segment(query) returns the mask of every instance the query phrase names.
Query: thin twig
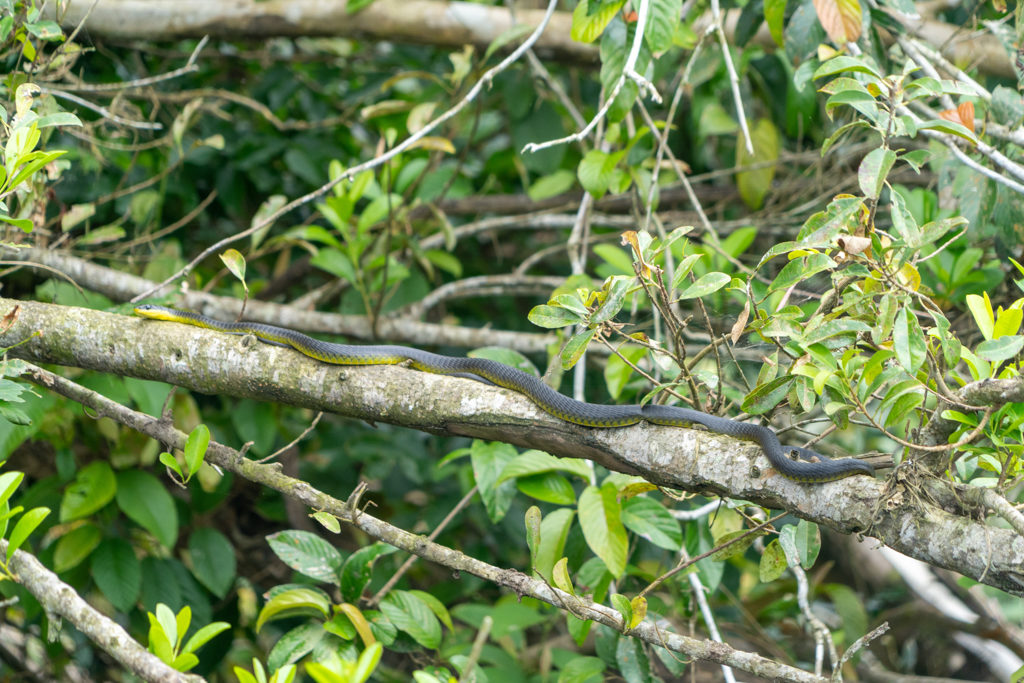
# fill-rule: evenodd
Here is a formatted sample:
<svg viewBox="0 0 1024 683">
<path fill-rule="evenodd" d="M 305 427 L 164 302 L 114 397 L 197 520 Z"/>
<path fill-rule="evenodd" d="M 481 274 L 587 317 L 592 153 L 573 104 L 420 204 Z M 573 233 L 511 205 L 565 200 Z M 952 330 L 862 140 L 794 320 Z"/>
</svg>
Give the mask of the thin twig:
<svg viewBox="0 0 1024 683">
<path fill-rule="evenodd" d="M 411 555 L 367 603 L 370 607 L 377 605 L 390 591 L 418 559 L 418 555 Z M 428 542 L 434 540 L 447 526 L 469 503 L 478 491 L 478 487 L 474 485 L 435 528 L 427 538 Z"/>
</svg>

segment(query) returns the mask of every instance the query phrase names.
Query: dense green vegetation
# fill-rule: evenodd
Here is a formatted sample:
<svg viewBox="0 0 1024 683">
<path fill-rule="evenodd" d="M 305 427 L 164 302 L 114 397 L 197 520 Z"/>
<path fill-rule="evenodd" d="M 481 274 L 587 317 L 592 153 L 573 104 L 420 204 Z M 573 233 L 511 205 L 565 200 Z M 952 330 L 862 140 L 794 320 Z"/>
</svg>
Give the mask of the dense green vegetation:
<svg viewBox="0 0 1024 683">
<path fill-rule="evenodd" d="M 557 3 L 594 61 L 519 50 L 537 39 L 529 25 L 467 47 L 305 36 L 125 40 L 105 35 L 101 14 L 82 33 L 28 1 L 0 0 L 1 220 L 4 226 L 0 343 L 7 351 L 0 380 L 0 669 L 10 679 L 166 680 L 176 671 L 214 681 L 652 681 L 711 675 L 802 681 L 908 675 L 1003 681 L 1021 663 L 1023 385 L 1024 182 L 1019 11 L 996 2 L 943 9 L 929 22 L 978 28 L 976 61 L 915 37 L 908 0 L 702 2 L 614 0 Z M 878 472 L 817 485 L 783 478 L 751 443 L 699 430 L 650 425 L 607 430 L 570 426 L 499 387 L 402 368 L 337 368 L 255 340 L 131 316 L 140 301 L 294 328 L 330 341 L 411 345 L 450 355 L 484 356 L 541 375 L 561 392 L 595 403 L 672 404 L 773 427 L 784 443 L 867 460 Z M 939 573 L 978 620 L 935 616 L 929 587 L 907 582 L 915 574 Z M 958 637 L 962 632 L 1000 644 L 1006 656 L 982 655 Z M 897 550 L 925 563 L 910 571 L 877 548 Z M 351 12 L 400 6 L 349 2 Z M 705 28 L 731 11 L 726 31 Z"/>
</svg>

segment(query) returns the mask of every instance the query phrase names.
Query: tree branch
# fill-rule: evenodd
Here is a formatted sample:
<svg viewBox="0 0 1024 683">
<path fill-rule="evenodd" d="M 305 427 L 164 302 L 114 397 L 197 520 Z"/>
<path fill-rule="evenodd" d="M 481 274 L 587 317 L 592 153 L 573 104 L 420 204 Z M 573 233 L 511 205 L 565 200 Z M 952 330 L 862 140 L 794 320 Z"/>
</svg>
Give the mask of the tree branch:
<svg viewBox="0 0 1024 683">
<path fill-rule="evenodd" d="M 22 311 L 0 338 L 11 356 L 167 382 L 205 393 L 256 399 L 332 412 L 359 419 L 401 425 L 429 432 L 495 440 L 546 451 L 561 457 L 588 458 L 612 470 L 634 474 L 665 487 L 730 496 L 786 511 L 845 533 L 870 533 L 886 545 L 936 566 L 951 569 L 1014 594 L 1024 594 L 1024 538 L 1010 530 L 996 528 L 946 512 L 930 502 L 902 495 L 899 482 L 888 491 L 883 482 L 860 476 L 820 485 L 803 485 L 776 474 L 756 445 L 705 431 L 644 424 L 618 429 L 594 429 L 577 426 L 547 415 L 522 395 L 473 381 L 418 372 L 398 366 L 347 367 L 324 364 L 287 349 L 188 326 L 137 319 L 76 308 L 0 299 L 0 314 L 7 314 L 20 304 Z"/>
<path fill-rule="evenodd" d="M 148 681 L 194 683 L 204 680 L 198 676 L 185 674 L 174 670 L 131 638 L 121 626 L 89 605 L 73 588 L 63 582 L 29 553 L 17 549 L 12 557 L 10 566 L 19 581 L 43 606 L 47 613 L 65 618 L 79 631 L 93 641 L 127 670 Z M 0 553 L 7 553 L 7 541 L 0 538 Z M 53 623 L 50 628 L 59 628 Z"/>
<path fill-rule="evenodd" d="M 693 658 L 732 666 L 766 678 L 803 683 L 821 683 L 825 680 L 811 673 L 779 663 L 756 654 L 736 650 L 724 644 L 677 634 L 658 628 L 651 618 L 632 629 L 627 629 L 620 614 L 612 608 L 554 588 L 545 581 L 532 578 L 521 572 L 493 566 L 378 519 L 358 508 L 356 495 L 352 501 L 341 501 L 314 488 L 305 482 L 285 475 L 272 465 L 264 465 L 246 459 L 241 453 L 211 440 L 206 456 L 207 461 L 246 479 L 278 491 L 315 510 L 324 511 L 358 528 L 374 538 L 405 551 L 453 570 L 469 573 L 511 590 L 518 596 L 528 595 L 568 612 L 581 619 L 596 621 L 652 645 L 666 648 Z M 40 368 L 31 368 L 30 373 L 34 382 L 80 403 L 96 412 L 147 435 L 172 448 L 183 449 L 188 436 L 167 422 L 127 408 L 95 392 Z"/>
</svg>

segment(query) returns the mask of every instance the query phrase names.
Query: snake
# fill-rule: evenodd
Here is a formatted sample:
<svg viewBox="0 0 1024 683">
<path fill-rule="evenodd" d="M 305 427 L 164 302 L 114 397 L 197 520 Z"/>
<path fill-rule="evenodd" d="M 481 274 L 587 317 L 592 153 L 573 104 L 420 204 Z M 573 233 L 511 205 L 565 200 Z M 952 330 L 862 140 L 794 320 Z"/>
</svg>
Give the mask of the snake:
<svg viewBox="0 0 1024 683">
<path fill-rule="evenodd" d="M 388 345 L 350 345 L 323 341 L 289 329 L 256 322 L 222 322 L 191 311 L 184 311 L 154 304 L 141 304 L 134 308 L 135 314 L 148 319 L 186 324 L 236 335 L 250 335 L 265 343 L 292 348 L 304 355 L 325 363 L 349 366 L 400 365 L 435 374 L 468 377 L 522 394 L 550 415 L 572 424 L 595 428 L 625 427 L 643 422 L 659 425 L 689 427 L 696 424 L 711 432 L 755 442 L 760 446 L 774 469 L 786 478 L 803 483 L 824 483 L 859 474 L 874 476 L 874 469 L 869 463 L 853 458 L 832 459 L 807 448 L 792 446 L 783 447 L 775 431 L 763 426 L 713 415 L 691 408 L 657 404 L 614 405 L 589 403 L 573 399 L 549 387 L 540 377 L 496 361 L 483 358 L 446 356 L 411 347 Z"/>
</svg>

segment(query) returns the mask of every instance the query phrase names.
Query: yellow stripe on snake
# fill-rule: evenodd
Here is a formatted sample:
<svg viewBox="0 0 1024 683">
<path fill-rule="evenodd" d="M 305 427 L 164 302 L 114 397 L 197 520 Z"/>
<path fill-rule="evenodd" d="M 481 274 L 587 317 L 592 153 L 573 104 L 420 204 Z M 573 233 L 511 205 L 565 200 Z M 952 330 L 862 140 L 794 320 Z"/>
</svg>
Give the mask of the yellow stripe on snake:
<svg viewBox="0 0 1024 683">
<path fill-rule="evenodd" d="M 307 356 L 326 363 L 342 365 L 384 365 L 403 364 L 421 371 L 447 375 L 472 376 L 524 395 L 549 414 L 573 424 L 598 428 L 624 427 L 644 421 L 658 425 L 681 426 L 700 425 L 713 432 L 757 442 L 775 469 L 789 479 L 807 483 L 822 483 L 857 474 L 873 475 L 875 469 L 867 463 L 853 458 L 830 459 L 809 449 L 782 445 L 774 431 L 766 427 L 715 416 L 689 408 L 659 405 L 608 405 L 587 403 L 570 398 L 550 388 L 538 377 L 489 359 L 445 356 L 409 347 L 385 345 L 361 346 L 325 342 L 286 328 L 251 322 L 222 322 L 195 313 L 144 303 L 133 310 L 144 318 L 188 324 L 232 334 L 251 335 L 267 343 L 290 347 Z M 789 453 L 798 456 L 799 460 L 790 459 Z"/>
</svg>

